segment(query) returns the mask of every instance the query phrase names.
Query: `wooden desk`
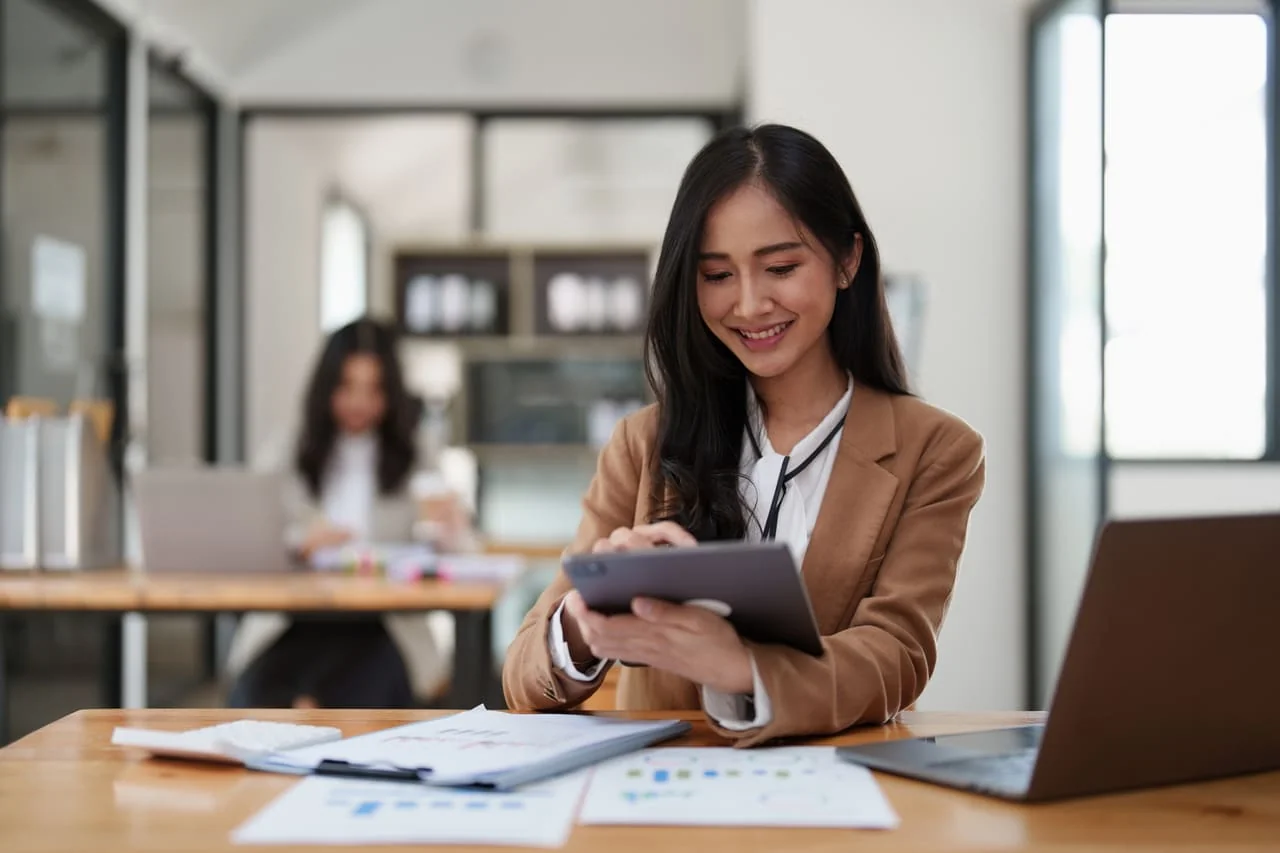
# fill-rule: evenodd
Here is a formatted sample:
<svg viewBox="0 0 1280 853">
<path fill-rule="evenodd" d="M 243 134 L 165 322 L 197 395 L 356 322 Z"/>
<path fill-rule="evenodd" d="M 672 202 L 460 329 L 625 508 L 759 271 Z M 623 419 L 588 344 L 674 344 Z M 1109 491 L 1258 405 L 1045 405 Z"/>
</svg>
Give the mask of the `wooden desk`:
<svg viewBox="0 0 1280 853">
<path fill-rule="evenodd" d="M 294 614 L 349 614 L 451 612 L 455 618 L 457 637 L 450 704 L 465 707 L 483 702 L 502 707 L 492 651 L 492 610 L 509 583 L 470 583 L 427 580 L 409 585 L 332 573 L 304 572 L 276 574 L 235 573 L 217 574 L 151 574 L 120 569 L 62 573 L 0 573 L 0 745 L 7 740 L 7 700 L 3 619 L 6 612 L 95 612 L 119 617 L 128 613 L 181 613 L 200 614 L 278 611 Z M 120 618 L 109 620 L 103 671 L 103 706 L 120 706 L 122 674 Z"/>
<path fill-rule="evenodd" d="M 122 570 L 94 570 L 71 573 L 42 572 L 0 575 L 0 611 L 76 611 L 153 613 L 282 611 L 295 613 L 380 612 L 418 612 L 441 610 L 460 612 L 489 612 L 506 588 L 506 583 L 469 584 L 431 580 L 402 584 L 332 573 L 309 572 L 258 574 L 152 574 Z"/>
<path fill-rule="evenodd" d="M 482 543 L 481 549 L 484 554 L 515 556 L 519 556 L 531 561 L 538 561 L 559 563 L 569 543 L 531 543 L 497 540 L 489 540 Z"/>
<path fill-rule="evenodd" d="M 866 851 L 1030 850 L 1053 851 L 1276 850 L 1280 845 L 1280 772 L 1200 784 L 1035 806 L 1019 806 L 881 774 L 878 779 L 903 823 L 896 831 L 576 827 L 565 850 L 622 853 L 797 851 Z M 225 721 L 237 714 L 226 710 L 81 711 L 0 750 L 0 850 L 118 852 L 231 851 L 230 832 L 294 782 L 294 778 L 213 766 L 149 760 L 108 743 L 116 724 L 180 730 Z M 841 744 L 974 730 L 1035 720 L 1034 715 L 909 713 L 896 725 L 862 730 L 823 742 Z M 337 726 L 350 735 L 433 716 L 433 712 L 255 712 L 255 716 Z M 669 745 L 721 745 L 717 737 L 700 721 L 691 736 Z"/>
</svg>

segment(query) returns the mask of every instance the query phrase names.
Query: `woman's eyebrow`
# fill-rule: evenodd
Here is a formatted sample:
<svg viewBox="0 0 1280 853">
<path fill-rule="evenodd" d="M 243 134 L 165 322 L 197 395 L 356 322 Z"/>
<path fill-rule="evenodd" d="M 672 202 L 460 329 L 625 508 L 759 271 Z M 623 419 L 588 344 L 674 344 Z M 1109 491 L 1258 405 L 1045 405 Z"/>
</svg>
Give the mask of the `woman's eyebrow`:
<svg viewBox="0 0 1280 853">
<path fill-rule="evenodd" d="M 767 245 L 754 250 L 753 255 L 759 257 L 780 252 L 803 248 L 804 244 L 798 241 L 789 241 Z M 704 252 L 699 255 L 699 260 L 729 260 L 729 254 L 721 252 Z"/>
</svg>

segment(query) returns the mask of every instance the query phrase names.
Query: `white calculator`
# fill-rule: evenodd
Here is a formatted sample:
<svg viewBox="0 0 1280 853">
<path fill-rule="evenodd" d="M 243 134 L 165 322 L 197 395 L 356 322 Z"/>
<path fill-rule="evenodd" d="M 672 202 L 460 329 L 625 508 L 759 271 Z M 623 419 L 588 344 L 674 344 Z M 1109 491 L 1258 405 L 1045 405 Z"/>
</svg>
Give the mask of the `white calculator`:
<svg viewBox="0 0 1280 853">
<path fill-rule="evenodd" d="M 338 728 L 246 719 L 180 732 L 118 727 L 113 731 L 112 744 L 143 749 L 157 756 L 239 764 L 253 758 L 283 751 L 340 740 L 344 736 Z"/>
</svg>

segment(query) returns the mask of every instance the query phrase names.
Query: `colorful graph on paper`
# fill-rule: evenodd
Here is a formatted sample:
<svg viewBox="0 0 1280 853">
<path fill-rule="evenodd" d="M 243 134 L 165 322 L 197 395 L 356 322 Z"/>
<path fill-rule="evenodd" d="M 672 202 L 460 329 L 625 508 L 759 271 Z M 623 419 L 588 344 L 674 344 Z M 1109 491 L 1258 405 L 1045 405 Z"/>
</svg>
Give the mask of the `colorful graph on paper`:
<svg viewBox="0 0 1280 853">
<path fill-rule="evenodd" d="M 233 837 L 238 843 L 265 844 L 482 844 L 557 847 L 564 844 L 572 827 L 574 813 L 585 783 L 585 771 L 527 786 L 511 793 L 439 788 L 417 783 L 368 782 L 329 777 L 306 777 L 239 828 Z"/>
<path fill-rule="evenodd" d="M 623 757 L 596 767 L 580 815 L 580 822 L 592 824 L 815 826 L 877 829 L 897 826 L 897 818 L 869 771 L 838 760 L 832 747 L 783 747 L 770 749 L 740 750 L 729 748 L 655 748 Z"/>
</svg>

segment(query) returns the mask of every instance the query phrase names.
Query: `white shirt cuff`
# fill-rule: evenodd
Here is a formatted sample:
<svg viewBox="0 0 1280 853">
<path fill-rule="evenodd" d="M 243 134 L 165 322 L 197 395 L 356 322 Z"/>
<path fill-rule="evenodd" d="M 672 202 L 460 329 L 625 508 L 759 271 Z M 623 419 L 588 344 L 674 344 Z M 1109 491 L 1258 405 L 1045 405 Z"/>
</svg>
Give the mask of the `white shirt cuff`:
<svg viewBox="0 0 1280 853">
<path fill-rule="evenodd" d="M 753 655 L 751 662 L 753 681 L 753 692 L 750 696 L 742 694 L 726 694 L 710 689 L 705 686 L 701 687 L 701 696 L 705 712 L 718 724 L 723 728 L 730 731 L 747 731 L 768 725 L 773 719 L 771 702 L 761 678 Z"/>
<path fill-rule="evenodd" d="M 550 620 L 549 647 L 552 663 L 566 675 L 573 680 L 583 682 L 590 682 L 596 679 L 608 661 L 604 660 L 599 660 L 585 673 L 578 669 L 572 660 L 570 650 L 564 638 L 562 619 L 564 605 L 562 601 Z"/>
</svg>

